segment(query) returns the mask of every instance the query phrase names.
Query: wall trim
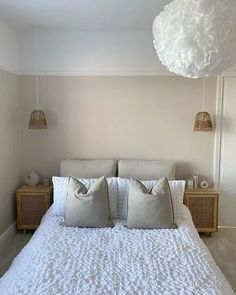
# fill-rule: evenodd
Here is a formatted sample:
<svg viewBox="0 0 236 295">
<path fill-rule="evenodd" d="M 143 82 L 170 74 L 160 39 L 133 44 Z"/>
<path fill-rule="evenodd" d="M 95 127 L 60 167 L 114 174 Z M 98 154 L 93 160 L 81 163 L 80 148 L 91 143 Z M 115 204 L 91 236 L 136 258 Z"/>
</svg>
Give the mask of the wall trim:
<svg viewBox="0 0 236 295">
<path fill-rule="evenodd" d="M 227 71 L 222 74 L 222 75 L 224 78 L 227 77 L 236 77 L 236 69 L 228 71 Z"/>
<path fill-rule="evenodd" d="M 219 229 L 236 229 L 236 227 L 234 226 L 218 226 Z"/>
<path fill-rule="evenodd" d="M 37 73 L 40 76 L 112 76 L 110 77 L 117 76 L 176 76 L 176 75 L 170 72 L 164 71 L 41 71 Z M 33 72 L 25 72 L 23 71 L 18 73 L 20 75 L 31 76 L 36 74 Z"/>
<path fill-rule="evenodd" d="M 227 71 L 229 72 L 225 72 L 220 76 L 218 76 L 217 81 L 217 87 L 216 108 L 216 132 L 215 139 L 214 154 L 213 175 L 215 187 L 220 193 L 221 196 L 221 184 L 222 162 L 223 140 L 223 129 L 224 115 L 225 99 L 224 94 L 225 96 L 225 79 L 228 78 L 235 78 L 236 76 L 236 71 Z M 220 225 L 219 228 L 236 228 L 236 227 L 232 227 L 224 226 Z M 221 211 L 220 210 L 219 217 L 221 213 Z"/>
<path fill-rule="evenodd" d="M 221 153 L 222 137 L 222 133 L 223 113 L 223 105 L 224 85 L 224 79 L 223 75 L 221 75 L 217 77 L 217 84 L 216 105 L 216 128 L 215 132 L 214 151 L 213 172 L 214 186 L 218 191 L 220 188 L 220 174 L 221 168 L 220 170 L 221 162 Z"/>
<path fill-rule="evenodd" d="M 221 168 L 222 156 L 222 140 L 223 130 L 223 126 L 224 98 L 224 84 L 225 78 L 231 78 L 236 77 L 236 70 L 232 70 L 230 71 L 224 72 L 223 74 L 217 77 L 217 87 L 216 108 L 216 132 L 215 136 L 214 153 L 213 173 L 214 185 L 215 183 L 215 188 L 220 191 Z"/>
<path fill-rule="evenodd" d="M 8 239 L 16 234 L 16 221 L 12 223 L 0 236 L 0 246 Z"/>
<path fill-rule="evenodd" d="M 112 77 L 127 76 L 177 76 L 176 74 L 166 71 L 42 71 L 37 73 L 40 76 L 83 76 L 93 76 L 91 77 L 102 76 Z M 25 76 L 34 76 L 36 72 L 26 71 L 21 71 L 13 70 L 9 68 L 2 66 L 0 66 L 0 71 L 4 71 L 13 74 Z"/>
<path fill-rule="evenodd" d="M 19 72 L 17 70 L 13 70 L 7 67 L 1 66 L 0 67 L 0 71 L 9 72 L 7 73 L 19 75 Z"/>
</svg>

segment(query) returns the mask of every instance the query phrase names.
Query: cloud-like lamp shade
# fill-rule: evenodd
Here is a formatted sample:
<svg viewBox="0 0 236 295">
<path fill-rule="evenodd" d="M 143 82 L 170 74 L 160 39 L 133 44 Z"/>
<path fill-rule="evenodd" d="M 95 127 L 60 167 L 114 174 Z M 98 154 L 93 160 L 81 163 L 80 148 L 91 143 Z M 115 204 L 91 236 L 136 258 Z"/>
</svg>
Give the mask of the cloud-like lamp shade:
<svg viewBox="0 0 236 295">
<path fill-rule="evenodd" d="M 165 9 L 154 19 L 153 28 L 154 45 L 159 58 L 163 65 L 167 67 L 170 71 L 182 76 L 192 78 L 198 78 L 206 76 L 218 75 L 236 63 L 236 0 L 175 0 L 163 8 Z"/>
</svg>

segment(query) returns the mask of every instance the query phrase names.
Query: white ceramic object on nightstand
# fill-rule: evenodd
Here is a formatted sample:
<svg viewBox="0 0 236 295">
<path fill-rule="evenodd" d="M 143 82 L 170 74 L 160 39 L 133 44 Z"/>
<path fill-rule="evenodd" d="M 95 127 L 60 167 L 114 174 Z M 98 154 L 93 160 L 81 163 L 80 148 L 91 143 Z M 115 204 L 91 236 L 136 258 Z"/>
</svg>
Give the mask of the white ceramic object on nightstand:
<svg viewBox="0 0 236 295">
<path fill-rule="evenodd" d="M 205 180 L 203 180 L 200 185 L 202 189 L 207 189 L 209 187 L 209 183 Z"/>
<path fill-rule="evenodd" d="M 34 186 L 38 184 L 39 183 L 39 179 L 40 179 L 38 174 L 33 171 L 29 174 L 31 175 L 25 176 L 25 183 L 30 186 Z"/>
</svg>

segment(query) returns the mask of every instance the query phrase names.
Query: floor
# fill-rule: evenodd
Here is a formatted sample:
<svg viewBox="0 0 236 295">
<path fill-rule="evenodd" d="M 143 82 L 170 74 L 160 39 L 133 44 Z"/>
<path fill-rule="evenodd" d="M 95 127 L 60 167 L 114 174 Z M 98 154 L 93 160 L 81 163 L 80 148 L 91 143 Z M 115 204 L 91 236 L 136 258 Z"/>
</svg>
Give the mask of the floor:
<svg viewBox="0 0 236 295">
<path fill-rule="evenodd" d="M 0 277 L 6 272 L 11 264 L 13 259 L 28 242 L 32 236 L 32 233 L 23 234 L 21 233 L 17 233 L 16 235 L 10 238 L 0 246 Z"/>
<path fill-rule="evenodd" d="M 219 229 L 219 231 L 213 234 L 209 237 L 202 235 L 200 236 L 210 251 L 216 263 L 219 267 L 229 282 L 236 293 L 236 253 L 235 249 L 236 245 L 236 229 Z"/>
<path fill-rule="evenodd" d="M 236 293 L 236 253 L 235 249 L 236 241 L 236 229 L 219 229 L 219 232 L 214 234 L 210 237 L 203 235 L 200 236 L 204 242 L 209 249 L 213 256 L 217 264 L 220 268 Z M 0 248 L 0 277 L 4 274 L 11 264 L 11 263 L 14 258 L 27 243 L 31 237 L 33 233 L 28 233 L 26 234 L 18 233 L 13 237 L 11 238 L 3 244 Z"/>
</svg>

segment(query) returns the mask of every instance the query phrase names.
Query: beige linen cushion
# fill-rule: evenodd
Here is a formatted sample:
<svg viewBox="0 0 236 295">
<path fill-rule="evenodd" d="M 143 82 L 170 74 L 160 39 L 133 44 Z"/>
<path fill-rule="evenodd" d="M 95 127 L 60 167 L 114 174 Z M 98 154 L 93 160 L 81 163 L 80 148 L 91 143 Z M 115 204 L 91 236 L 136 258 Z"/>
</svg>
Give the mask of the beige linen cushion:
<svg viewBox="0 0 236 295">
<path fill-rule="evenodd" d="M 128 199 L 128 215 L 127 224 L 128 228 L 140 228 L 144 229 L 167 228 L 176 228 L 174 221 L 173 208 L 170 187 L 167 178 L 163 178 L 158 180 L 154 187 L 152 188 L 150 193 L 147 189 L 139 180 L 131 179 L 130 183 Z"/>
<path fill-rule="evenodd" d="M 87 189 L 82 183 L 75 178 L 71 177 L 69 181 L 68 192 L 65 208 L 65 220 L 64 225 L 70 227 L 110 227 L 111 225 L 109 210 L 109 206 L 108 189 L 106 178 L 104 177 L 99 178 L 90 188 L 88 192 Z"/>
</svg>

